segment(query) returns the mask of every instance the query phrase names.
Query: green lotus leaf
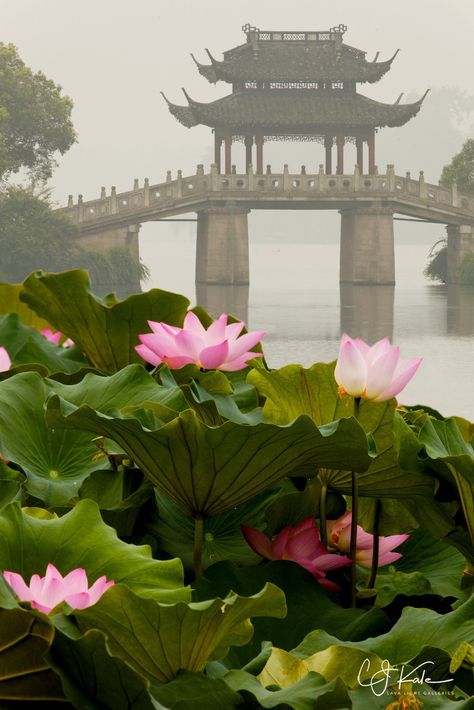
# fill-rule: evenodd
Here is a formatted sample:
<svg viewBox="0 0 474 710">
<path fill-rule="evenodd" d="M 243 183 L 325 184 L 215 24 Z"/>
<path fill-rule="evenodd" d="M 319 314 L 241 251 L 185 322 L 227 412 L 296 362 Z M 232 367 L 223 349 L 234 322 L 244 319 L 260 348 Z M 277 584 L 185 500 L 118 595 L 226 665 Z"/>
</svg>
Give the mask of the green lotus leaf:
<svg viewBox="0 0 474 710">
<path fill-rule="evenodd" d="M 44 659 L 54 637 L 54 628 L 45 617 L 41 618 L 20 608 L 8 609 L 0 609 L 0 708 L 21 707 L 34 702 L 48 703 L 48 707 L 64 707 L 64 697 L 60 680 Z"/>
<path fill-rule="evenodd" d="M 33 573 L 38 573 L 43 577 L 48 563 L 54 564 L 61 573 L 65 574 L 78 567 L 85 567 L 90 583 L 105 574 L 108 580 L 124 583 L 141 596 L 172 602 L 189 599 L 189 590 L 183 586 L 183 570 L 180 560 L 161 561 L 152 559 L 150 547 L 127 544 L 118 539 L 115 530 L 102 521 L 98 507 L 93 501 L 85 500 L 78 503 L 70 512 L 59 518 L 46 520 L 33 517 L 23 512 L 17 503 L 11 504 L 0 512 L 0 570 L 19 572 L 28 581 Z"/>
<path fill-rule="evenodd" d="M 325 681 L 323 677 L 317 673 L 311 672 L 306 675 L 301 680 L 289 687 L 278 690 L 274 689 L 267 689 L 253 676 L 242 671 L 230 671 L 223 679 L 229 687 L 249 696 L 263 708 L 291 708 L 295 710 L 323 710 L 347 708 L 351 707 L 350 699 L 345 685 L 341 679 L 337 678 L 329 682 Z"/>
<path fill-rule="evenodd" d="M 128 297 L 122 301 L 100 298 L 91 293 L 88 273 L 79 269 L 58 274 L 46 274 L 40 271 L 31 274 L 25 281 L 20 296 L 21 300 L 40 316 L 47 319 L 55 328 L 69 336 L 95 367 L 108 372 L 115 372 L 132 362 L 143 362 L 135 351 L 139 333 L 150 332 L 147 320 L 162 321 L 172 325 L 181 325 L 190 301 L 183 296 L 157 289 Z"/>
<path fill-rule="evenodd" d="M 453 478 L 458 491 L 472 544 L 474 548 L 474 448 L 465 441 L 454 418 L 442 420 L 427 417 L 418 435 L 419 440 L 428 456 L 441 472 L 445 469 L 448 478 Z"/>
<path fill-rule="evenodd" d="M 54 640 L 47 657 L 48 662 L 61 679 L 66 697 L 78 708 L 85 710 L 95 710 L 100 707 L 112 710 L 157 710 L 157 706 L 149 695 L 149 682 L 127 665 L 119 658 L 111 656 L 107 651 L 105 635 L 98 630 L 92 629 L 79 638 L 71 638 L 56 628 Z"/>
<path fill-rule="evenodd" d="M 137 671 L 149 679 L 164 682 L 172 680 L 180 670 L 202 671 L 207 661 L 224 657 L 230 646 L 247 644 L 254 631 L 249 617 L 268 616 L 282 618 L 286 613 L 284 592 L 269 583 L 258 593 L 249 597 L 242 597 L 231 593 L 223 599 L 218 598 L 198 603 L 166 605 L 139 598 L 127 587 L 120 585 L 114 586 L 93 606 L 75 614 L 81 628 L 97 628 L 106 634 L 108 647 L 113 655 L 117 655 Z"/>
<path fill-rule="evenodd" d="M 261 641 L 271 639 L 274 645 L 286 650 L 290 650 L 302 641 L 310 629 L 323 629 L 337 638 L 357 640 L 388 630 L 390 625 L 387 617 L 381 610 L 373 609 L 369 611 L 343 608 L 329 597 L 328 593 L 318 584 L 310 573 L 292 562 L 286 561 L 264 563 L 256 567 L 240 568 L 233 564 L 226 562 L 218 563 L 207 569 L 203 577 L 194 584 L 193 598 L 200 600 L 208 598 L 212 593 L 223 597 L 232 588 L 239 594 L 252 595 L 266 583 L 276 584 L 285 594 L 288 610 L 287 616 L 280 620 L 259 619 L 254 622 L 255 632 L 251 643 L 243 649 L 232 649 L 228 657 L 233 667 L 240 667 L 259 654 Z M 310 651 L 305 655 L 309 656 L 314 651 Z"/>
<path fill-rule="evenodd" d="M 416 657 L 425 646 L 433 646 L 452 655 L 464 640 L 471 644 L 474 639 L 474 595 L 452 612 L 443 615 L 429 609 L 405 607 L 400 618 L 388 633 L 356 642 L 340 641 L 339 645 L 350 648 L 356 648 L 376 654 L 380 658 L 389 660 L 392 665 L 407 663 Z M 337 639 L 326 637 L 318 631 L 309 633 L 305 640 L 291 653 L 300 658 L 305 658 L 335 643 Z"/>
<path fill-rule="evenodd" d="M 17 314 L 19 318 L 24 325 L 33 327 L 38 331 L 51 326 L 48 322 L 39 316 L 23 302 L 20 299 L 20 294 L 24 284 L 11 284 L 2 282 L 0 285 L 0 315 L 4 315 L 12 313 Z"/>
<path fill-rule="evenodd" d="M 364 680 L 368 677 L 368 673 L 360 672 L 366 658 L 370 663 L 370 675 L 376 673 L 382 669 L 382 660 L 374 654 L 357 648 L 331 645 L 307 658 L 301 659 L 279 648 L 273 648 L 272 653 L 263 670 L 258 677 L 263 686 L 276 685 L 282 687 L 290 687 L 300 680 L 311 671 L 318 673 L 327 681 L 340 677 L 349 688 L 356 688 L 360 686 L 359 679 Z"/>
<path fill-rule="evenodd" d="M 217 562 L 227 560 L 243 564 L 254 564 L 262 560 L 249 546 L 242 535 L 240 525 L 263 527 L 265 519 L 265 508 L 279 495 L 277 490 L 266 491 L 239 507 L 204 520 L 202 558 L 204 569 Z M 188 516 L 164 494 L 155 489 L 159 515 L 147 525 L 147 530 L 156 538 L 158 547 L 174 557 L 180 557 L 186 569 L 193 569 L 194 525 L 192 519 Z"/>
<path fill-rule="evenodd" d="M 36 373 L 22 373 L 0 382 L 0 450 L 5 458 L 21 466 L 27 477 L 26 488 L 30 494 L 44 501 L 49 505 L 63 505 L 76 496 L 83 480 L 95 470 L 104 466 L 95 460 L 98 450 L 91 440 L 90 435 L 78 431 L 52 430 L 46 426 L 44 408 L 49 392 L 48 384 Z"/>
<path fill-rule="evenodd" d="M 107 417 L 84 405 L 74 411 L 56 396 L 49 401 L 47 417 L 50 427 L 63 427 L 86 430 L 112 439 L 120 445 L 158 488 L 189 514 L 209 517 L 241 505 L 292 472 L 296 468 L 306 467 L 309 473 L 320 465 L 335 467 L 350 463 L 355 470 L 363 470 L 369 463 L 366 438 L 361 428 L 354 419 L 345 419 L 318 429 L 308 417 L 301 417 L 291 424 L 283 427 L 263 423 L 251 426 L 227 422 L 221 426 L 213 427 L 204 425 L 193 410 L 187 410 L 156 431 L 147 431 L 138 421 Z"/>
<path fill-rule="evenodd" d="M 335 363 L 318 363 L 307 369 L 295 364 L 270 372 L 260 369 L 251 370 L 247 379 L 266 399 L 263 411 L 266 421 L 283 424 L 301 415 L 307 415 L 319 426 L 338 419 L 344 419 L 354 414 L 354 398 L 340 398 L 334 374 Z M 409 473 L 400 468 L 397 452 L 394 445 L 393 424 L 396 401 L 394 399 L 381 403 L 362 401 L 358 420 L 366 432 L 371 434 L 375 442 L 377 454 L 366 471 L 358 476 L 360 496 L 369 496 L 377 498 L 394 498 L 432 495 L 433 483 L 429 476 L 414 472 Z M 328 482 L 329 487 L 345 495 L 351 495 L 351 468 L 340 470 L 327 466 L 330 470 L 320 471 L 320 476 Z"/>
<path fill-rule="evenodd" d="M 401 548 L 397 548 L 403 555 L 394 565 L 397 574 L 420 575 L 429 583 L 429 593 L 437 594 L 441 596 L 459 598 L 465 596 L 461 590 L 461 582 L 466 562 L 463 555 L 444 542 L 433 538 L 424 529 L 418 529 L 412 532 Z M 382 566 L 379 570 L 376 586 L 380 583 L 386 584 L 389 582 L 385 578 L 387 568 Z M 394 583 L 393 588 L 394 593 L 405 593 Z M 399 582 L 402 577 L 398 576 Z M 395 576 L 392 581 L 396 582 Z"/>
<path fill-rule="evenodd" d="M 221 679 L 207 677 L 206 675 L 181 671 L 176 678 L 166 684 L 153 686 L 151 692 L 153 696 L 160 704 L 160 709 L 166 707 L 166 710 L 197 710 L 201 708 L 221 708 L 225 710 L 243 709 L 243 698 L 238 692 L 233 690 Z"/>
<path fill-rule="evenodd" d="M 59 372 L 72 373 L 84 368 L 88 363 L 77 348 L 62 348 L 50 342 L 36 330 L 21 323 L 15 313 L 0 317 L 0 345 L 6 348 L 12 361 L 13 369 L 30 365 L 39 365 L 46 374 Z M 7 377 L 6 373 L 1 374 Z"/>
</svg>

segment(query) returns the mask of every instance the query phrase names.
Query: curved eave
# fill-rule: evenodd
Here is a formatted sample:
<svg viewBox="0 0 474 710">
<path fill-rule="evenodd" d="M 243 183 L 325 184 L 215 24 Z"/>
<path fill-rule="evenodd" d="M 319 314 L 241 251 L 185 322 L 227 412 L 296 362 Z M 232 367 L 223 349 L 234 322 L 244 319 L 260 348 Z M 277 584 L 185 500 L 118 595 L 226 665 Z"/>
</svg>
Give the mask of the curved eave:
<svg viewBox="0 0 474 710">
<path fill-rule="evenodd" d="M 312 128 L 338 126 L 342 128 L 399 127 L 405 124 L 419 112 L 427 92 L 418 102 L 403 105 L 381 103 L 358 94 L 337 96 L 311 95 L 307 92 L 271 90 L 267 93 L 255 94 L 250 90 L 229 95 L 210 103 L 202 103 L 195 101 L 184 92 L 189 103 L 188 107 L 177 106 L 168 102 L 170 112 L 184 125 L 188 127 L 200 124 L 215 128 L 237 131 L 260 127 L 288 129 L 292 127 L 293 132 L 306 132 Z"/>
<path fill-rule="evenodd" d="M 380 80 L 391 68 L 393 62 L 400 50 L 397 50 L 393 56 L 388 60 L 383 61 L 379 62 L 373 62 L 367 63 L 367 70 L 368 76 L 366 79 L 362 79 L 359 81 L 365 81 L 369 83 L 374 83 Z"/>
<path fill-rule="evenodd" d="M 338 80 L 341 76 L 341 67 L 336 63 L 332 69 L 321 73 L 313 72 L 306 74 L 300 71 L 293 75 L 280 75 L 277 71 L 273 70 L 266 75 L 256 61 L 255 66 L 255 73 L 252 66 L 239 66 L 238 60 L 229 59 L 221 61 L 215 59 L 207 49 L 206 51 L 211 61 L 210 65 L 201 64 L 191 55 L 198 69 L 199 73 L 211 83 L 222 81 L 231 84 L 237 82 L 256 81 L 303 81 Z M 390 69 L 393 62 L 399 51 L 398 49 L 390 59 L 383 61 L 368 62 L 364 60 L 358 68 L 354 67 L 353 71 L 342 69 L 342 80 L 364 83 L 374 83 L 380 80 Z"/>
<path fill-rule="evenodd" d="M 193 127 L 199 125 L 200 121 L 196 118 L 192 109 L 190 106 L 183 106 L 175 104 L 169 101 L 163 92 L 161 92 L 163 97 L 167 104 L 169 110 L 172 115 L 183 125 L 188 128 Z"/>
</svg>

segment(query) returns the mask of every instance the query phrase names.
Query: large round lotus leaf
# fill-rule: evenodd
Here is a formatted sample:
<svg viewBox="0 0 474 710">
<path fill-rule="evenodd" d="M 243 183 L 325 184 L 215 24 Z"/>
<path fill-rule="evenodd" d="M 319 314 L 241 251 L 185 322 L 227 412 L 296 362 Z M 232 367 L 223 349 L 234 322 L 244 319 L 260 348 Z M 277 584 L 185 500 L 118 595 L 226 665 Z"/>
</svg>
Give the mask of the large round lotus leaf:
<svg viewBox="0 0 474 710">
<path fill-rule="evenodd" d="M 300 415 L 308 415 L 318 426 L 335 420 L 352 416 L 354 412 L 354 398 L 340 397 L 334 374 L 335 363 L 318 363 L 307 369 L 293 364 L 271 372 L 256 368 L 250 372 L 247 379 L 266 399 L 263 411 L 266 420 L 279 424 L 287 423 Z M 371 434 L 376 447 L 376 454 L 367 470 L 358 476 L 359 495 L 381 498 L 397 498 L 401 496 L 411 499 L 415 496 L 432 496 L 433 483 L 429 476 L 403 470 L 400 465 L 393 432 L 396 401 L 392 399 L 385 402 L 377 403 L 362 401 L 358 419 L 366 432 Z M 346 495 L 351 495 L 351 468 L 347 470 L 328 470 L 323 473 L 330 487 Z"/>
<path fill-rule="evenodd" d="M 54 636 L 54 629 L 46 618 L 41 618 L 22 609 L 0 609 L 0 707 L 4 708 L 23 707 L 27 704 L 42 702 L 53 708 L 65 707 L 61 683 L 59 678 L 49 667 L 45 657 Z"/>
<path fill-rule="evenodd" d="M 70 403 L 63 403 L 63 413 L 60 399 L 54 396 L 49 402 L 47 418 L 50 426 L 83 429 L 116 441 L 129 455 L 155 485 L 191 515 L 212 516 L 240 505 L 297 469 L 311 474 L 318 467 L 365 469 L 369 463 L 366 438 L 362 429 L 354 419 L 347 419 L 319 428 L 307 417 L 301 417 L 291 424 L 283 426 L 262 423 L 252 426 L 228 422 L 220 426 L 206 426 L 193 410 L 187 410 L 156 431 L 145 430 L 137 420 L 106 417 L 84 405 L 72 412 Z"/>
<path fill-rule="evenodd" d="M 108 372 L 115 372 L 132 362 L 143 362 L 135 350 L 139 334 L 149 332 L 148 320 L 163 321 L 172 325 L 181 325 L 190 301 L 183 296 L 157 289 L 131 296 L 120 302 L 113 299 L 102 299 L 91 293 L 87 271 L 74 270 L 58 274 L 46 274 L 40 271 L 33 273 L 26 279 L 20 296 L 21 300 L 40 316 L 47 319 L 55 328 L 70 337 L 95 367 Z"/>
<path fill-rule="evenodd" d="M 44 575 L 48 563 L 54 564 L 61 573 L 65 574 L 78 567 L 85 568 L 90 584 L 103 575 L 109 579 L 126 584 L 138 594 L 155 599 L 172 602 L 189 598 L 189 590 L 183 586 L 183 571 L 181 561 L 176 559 L 163 561 L 152 559 L 149 546 L 137 546 L 120 541 L 114 529 L 106 525 L 102 520 L 97 505 L 89 500 L 80 501 L 67 515 L 54 519 L 41 519 L 25 514 L 15 502 L 0 511 L 0 570 L 19 572 L 27 581 L 35 572 Z"/>
<path fill-rule="evenodd" d="M 117 655 L 148 679 L 163 682 L 173 679 L 180 670 L 202 671 L 207 661 L 224 657 L 230 646 L 241 646 L 248 642 L 253 632 L 250 617 L 268 616 L 282 618 L 286 613 L 285 596 L 279 588 L 268 583 L 261 591 L 251 597 L 242 597 L 231 593 L 223 599 L 217 598 L 198 603 L 166 605 L 139 598 L 124 586 L 118 585 L 110 589 L 97 604 L 77 613 L 76 617 L 81 628 L 97 628 L 106 634 L 108 647 L 113 655 Z"/>
<path fill-rule="evenodd" d="M 0 285 L 0 315 L 4 315 L 12 313 L 17 314 L 23 324 L 34 328 L 39 331 L 50 326 L 48 322 L 39 316 L 23 302 L 19 299 L 23 284 L 11 284 L 2 282 Z"/>
<path fill-rule="evenodd" d="M 148 693 L 149 682 L 126 664 L 119 658 L 111 656 L 107 650 L 105 634 L 92 628 L 83 636 L 72 638 L 57 629 L 47 658 L 48 662 L 61 679 L 65 695 L 76 708 L 102 708 L 112 710 L 157 710 Z"/>
<path fill-rule="evenodd" d="M 49 392 L 47 383 L 36 373 L 22 373 L 0 382 L 0 450 L 5 458 L 21 466 L 27 477 L 27 489 L 30 494 L 53 506 L 67 504 L 70 499 L 76 496 L 83 480 L 95 470 L 104 467 L 104 463 L 96 460 L 98 449 L 92 442 L 90 435 L 76 431 L 52 430 L 46 426 L 44 407 Z"/>
</svg>

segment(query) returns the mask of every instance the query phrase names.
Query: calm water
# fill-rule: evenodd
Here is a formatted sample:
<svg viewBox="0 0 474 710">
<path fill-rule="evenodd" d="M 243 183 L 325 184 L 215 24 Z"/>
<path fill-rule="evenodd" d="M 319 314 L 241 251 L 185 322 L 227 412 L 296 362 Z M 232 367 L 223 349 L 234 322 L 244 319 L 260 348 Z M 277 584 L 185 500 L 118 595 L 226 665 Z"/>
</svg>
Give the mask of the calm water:
<svg viewBox="0 0 474 710">
<path fill-rule="evenodd" d="M 330 361 L 337 356 L 341 332 L 347 332 L 354 337 L 358 335 L 371 343 L 387 334 L 401 348 L 403 357 L 422 356 L 424 360 L 415 378 L 404 391 L 401 401 L 408 404 L 422 402 L 440 410 L 445 416 L 455 414 L 474 420 L 474 288 L 434 285 L 421 275 L 427 259 L 428 243 L 414 244 L 405 239 L 396 241 L 396 287 L 339 287 L 339 243 L 284 243 L 250 241 L 251 287 L 199 287 L 197 295 L 194 282 L 195 241 L 193 224 L 170 230 L 170 225 L 145 225 L 141 235 L 141 255 L 153 274 L 143 288 L 155 286 L 185 294 L 194 303 L 198 302 L 216 316 L 225 310 L 245 320 L 250 329 L 265 329 L 264 347 L 270 367 L 279 367 L 290 362 L 297 362 L 307 366 L 317 361 Z"/>
</svg>

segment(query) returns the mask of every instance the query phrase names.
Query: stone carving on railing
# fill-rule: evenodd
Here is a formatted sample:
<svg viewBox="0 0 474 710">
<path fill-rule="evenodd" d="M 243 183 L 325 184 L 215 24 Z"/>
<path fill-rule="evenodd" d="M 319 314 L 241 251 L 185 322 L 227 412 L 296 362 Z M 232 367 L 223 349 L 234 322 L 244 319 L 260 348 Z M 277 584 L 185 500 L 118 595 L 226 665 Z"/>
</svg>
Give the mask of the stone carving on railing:
<svg viewBox="0 0 474 710">
<path fill-rule="evenodd" d="M 387 165 L 385 174 L 364 175 L 360 173 L 359 166 L 355 165 L 353 175 L 329 175 L 324 172 L 324 166 L 320 164 L 317 172 L 312 173 L 303 165 L 298 174 L 290 174 L 288 164 L 284 165 L 282 173 L 274 173 L 268 164 L 264 175 L 256 174 L 251 164 L 245 174 L 236 173 L 234 165 L 231 175 L 220 175 L 215 164 L 210 165 L 209 173 L 205 173 L 203 164 L 199 164 L 194 175 L 185 178 L 179 169 L 174 180 L 171 171 L 167 171 L 165 181 L 151 186 L 146 177 L 141 188 L 139 179 L 134 179 L 132 191 L 118 193 L 113 185 L 108 196 L 104 186 L 100 191 L 100 198 L 85 202 L 80 194 L 76 204 L 70 194 L 65 210 L 76 223 L 92 222 L 117 214 L 129 215 L 140 222 L 140 212 L 146 220 L 146 211 L 164 208 L 171 203 L 186 203 L 213 194 L 213 200 L 221 193 L 225 198 L 232 193 L 237 198 L 253 194 L 252 199 L 282 197 L 296 193 L 299 198 L 322 199 L 329 195 L 343 199 L 370 195 L 386 197 L 392 195 L 399 201 L 417 201 L 429 207 L 435 203 L 440 206 L 464 212 L 470 221 L 474 220 L 474 197 L 460 194 L 455 183 L 448 187 L 425 183 L 424 171 L 420 171 L 418 180 L 412 179 L 409 171 L 403 176 L 397 176 L 393 164 Z"/>
</svg>

